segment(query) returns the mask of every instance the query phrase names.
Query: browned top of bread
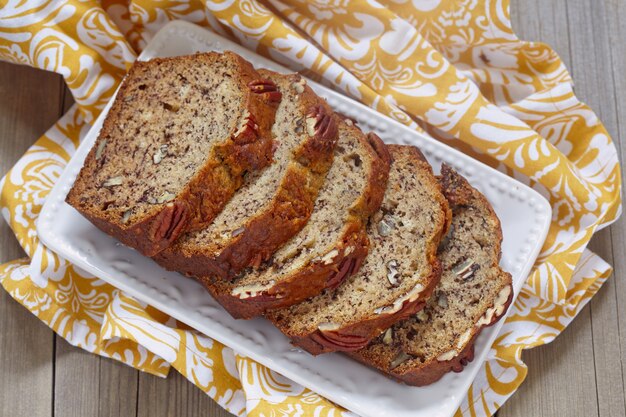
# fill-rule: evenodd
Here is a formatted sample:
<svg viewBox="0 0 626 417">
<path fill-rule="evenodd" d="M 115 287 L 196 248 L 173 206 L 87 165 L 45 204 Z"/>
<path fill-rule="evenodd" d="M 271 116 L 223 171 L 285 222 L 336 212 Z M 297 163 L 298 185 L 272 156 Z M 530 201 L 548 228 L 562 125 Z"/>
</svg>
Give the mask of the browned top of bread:
<svg viewBox="0 0 626 417">
<path fill-rule="evenodd" d="M 368 227 L 371 249 L 359 272 L 348 278 L 334 290 L 326 290 L 317 296 L 288 308 L 269 312 L 267 317 L 296 344 L 314 354 L 330 351 L 359 349 L 394 323 L 421 308 L 439 279 L 440 266 L 436 256 L 437 245 L 448 224 L 448 206 L 430 166 L 416 147 L 395 145 L 388 148 L 393 160 L 390 171 L 387 189 L 380 209 L 372 218 Z"/>
<path fill-rule="evenodd" d="M 266 259 L 282 244 L 288 240 L 305 225 L 311 214 L 315 199 L 331 164 L 337 137 L 336 121 L 330 108 L 308 87 L 304 78 L 297 74 L 283 75 L 261 69 L 262 75 L 276 84 L 283 97 L 276 113 L 276 120 L 272 128 L 275 143 L 274 162 L 263 170 L 249 175 L 245 184 L 233 197 L 213 222 L 205 228 L 187 234 L 156 258 L 161 265 L 184 272 L 191 276 L 226 279 L 251 266 L 257 266 Z"/>
<path fill-rule="evenodd" d="M 386 186 L 389 171 L 390 157 L 386 147 L 375 134 L 364 135 L 350 120 L 338 122 L 339 137 L 333 164 L 315 203 L 313 214 L 304 228 L 274 254 L 270 261 L 231 280 L 203 280 L 212 295 L 236 318 L 248 318 L 261 314 L 265 310 L 288 306 L 320 293 L 324 288 L 337 285 L 352 272 L 358 269 L 358 265 L 367 253 L 368 241 L 365 229 L 368 217 L 380 207 Z"/>
<path fill-rule="evenodd" d="M 502 235 L 499 221 L 488 201 L 463 178 L 444 164 L 441 180 L 445 194 L 453 211 L 452 225 L 448 234 L 440 245 L 439 254 L 443 269 L 441 281 L 424 309 L 412 317 L 393 326 L 364 349 L 350 354 L 355 358 L 379 369 L 390 376 L 413 385 L 425 385 L 437 380 L 450 370 L 459 370 L 471 354 L 474 340 L 482 328 L 496 322 L 506 311 L 512 299 L 511 276 L 499 267 L 500 249 Z"/>
<path fill-rule="evenodd" d="M 156 59 L 145 62 L 136 62 L 125 79 L 100 132 L 99 136 L 67 198 L 68 202 L 102 229 L 150 256 L 170 244 L 180 232 L 198 227 L 210 221 L 240 185 L 245 172 L 269 165 L 272 153 L 272 143 L 269 131 L 280 95 L 272 84 L 267 84 L 248 62 L 234 53 L 211 53 Z"/>
</svg>

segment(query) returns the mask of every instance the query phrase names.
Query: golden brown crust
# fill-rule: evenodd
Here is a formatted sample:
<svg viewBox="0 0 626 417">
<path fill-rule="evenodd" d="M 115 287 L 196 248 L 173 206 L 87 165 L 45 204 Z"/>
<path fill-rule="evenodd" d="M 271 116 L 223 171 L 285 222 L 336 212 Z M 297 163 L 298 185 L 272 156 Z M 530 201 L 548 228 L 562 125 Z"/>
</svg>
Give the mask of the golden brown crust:
<svg viewBox="0 0 626 417">
<path fill-rule="evenodd" d="M 101 212 L 80 204 L 85 190 L 80 183 L 91 180 L 90 170 L 96 163 L 97 143 L 112 132 L 114 126 L 119 123 L 117 119 L 121 108 L 125 105 L 125 92 L 132 81 L 134 72 L 151 65 L 157 65 L 161 62 L 173 59 L 180 60 L 185 65 L 193 65 L 195 60 L 202 60 L 211 53 L 170 58 L 158 58 L 145 62 L 138 61 L 133 66 L 124 80 L 108 115 L 104 122 L 97 142 L 88 155 L 74 186 L 66 198 L 66 202 L 74 207 L 99 228 L 147 256 L 153 256 L 169 246 L 182 233 L 199 228 L 211 222 L 242 183 L 244 173 L 249 170 L 256 170 L 268 165 L 271 161 L 273 150 L 271 130 L 276 109 L 276 97 L 257 94 L 252 91 L 245 97 L 242 107 L 242 115 L 246 110 L 255 123 L 255 132 L 245 135 L 231 136 L 215 147 L 206 162 L 171 203 L 177 208 L 176 217 L 172 217 L 172 206 L 167 204 L 156 204 L 143 216 L 132 224 L 123 224 L 121 220 L 114 220 Z M 240 74 L 242 81 L 247 84 L 262 78 L 246 60 L 231 52 L 225 52 L 224 56 L 237 62 L 241 70 Z M 164 222 L 176 220 L 177 224 L 164 224 Z"/>
<path fill-rule="evenodd" d="M 366 196 L 364 205 L 357 206 L 361 209 L 359 213 L 365 220 L 373 214 L 379 209 L 382 203 L 387 185 L 392 158 L 387 145 L 383 143 L 379 136 L 372 132 L 366 133 L 366 139 L 371 148 L 372 152 L 371 157 L 378 162 L 373 165 L 371 179 L 372 186 Z"/>
<path fill-rule="evenodd" d="M 482 330 L 496 323 L 504 313 L 508 310 L 513 299 L 513 292 L 511 291 L 502 315 L 493 317 L 490 323 L 484 325 L 474 330 L 473 335 L 465 346 L 461 353 L 450 360 L 446 361 L 439 361 L 435 360 L 427 362 L 421 366 L 407 367 L 398 367 L 398 371 L 394 370 L 387 370 L 388 362 L 380 356 L 366 350 L 362 351 L 348 353 L 349 356 L 356 360 L 369 366 L 372 366 L 390 378 L 414 386 L 423 386 L 431 384 L 439 380 L 448 372 L 461 372 L 467 364 L 474 359 L 474 348 L 476 339 Z"/>
<path fill-rule="evenodd" d="M 342 328 L 335 331 L 322 331 L 318 329 L 311 333 L 304 335 L 288 335 L 294 345 L 301 347 L 308 352 L 314 355 L 339 351 L 344 352 L 351 352 L 364 348 L 372 340 L 394 324 L 411 316 L 423 309 L 439 281 L 441 274 L 441 266 L 439 261 L 434 259 L 431 274 L 426 280 L 429 284 L 420 294 L 419 298 L 412 302 L 405 302 L 400 310 L 392 314 L 373 314 L 367 319 Z M 281 328 L 279 324 L 274 322 L 281 331 L 288 334 L 288 329 Z"/>
<path fill-rule="evenodd" d="M 297 272 L 280 280 L 276 285 L 255 297 L 241 299 L 231 294 L 234 285 L 230 282 L 207 278 L 199 279 L 214 297 L 233 317 L 248 319 L 259 315 L 268 310 L 289 306 L 319 293 L 326 288 L 334 288 L 353 273 L 357 272 L 368 251 L 369 240 L 365 229 L 368 217 L 380 207 L 386 186 L 391 158 L 383 142 L 373 132 L 361 137 L 372 162 L 367 189 L 353 207 L 351 218 L 346 222 L 342 236 L 335 247 L 338 253 L 331 263 L 316 262 L 308 263 Z"/>
<path fill-rule="evenodd" d="M 251 94 L 246 97 L 245 108 L 249 113 L 251 122 L 256 127 L 252 127 L 231 138 L 215 148 L 215 157 L 211 162 L 215 165 L 204 169 L 205 171 L 195 177 L 199 180 L 190 183 L 185 199 L 192 206 L 196 203 L 196 215 L 191 220 L 185 231 L 197 230 L 208 225 L 221 211 L 237 189 L 244 183 L 244 173 L 261 169 L 271 164 L 274 146 L 271 131 L 280 97 L 257 92 L 254 88 L 254 83 L 261 81 L 267 81 L 265 77 L 255 70 L 251 64 L 238 55 L 226 50 L 224 54 L 238 61 L 241 66 L 240 74 L 250 90 Z M 227 172 L 221 172 L 221 166 Z"/>
<path fill-rule="evenodd" d="M 203 278 L 199 279 L 213 296 L 235 319 L 249 319 L 259 315 L 268 310 L 285 307 L 294 304 L 320 292 L 325 288 L 335 286 L 352 273 L 357 271 L 362 261 L 366 256 L 369 242 L 366 233 L 354 225 L 337 247 L 340 254 L 344 253 L 345 248 L 350 247 L 356 248 L 347 256 L 337 256 L 343 260 L 339 263 L 335 262 L 329 265 L 318 263 L 310 264 L 298 273 L 291 276 L 256 297 L 241 299 L 230 294 L 235 286 L 225 281 Z M 348 270 L 341 271 L 344 264 L 348 266 Z M 343 275 L 337 276 L 342 271 Z"/>
<path fill-rule="evenodd" d="M 205 283 L 217 278 L 225 280 L 233 277 L 248 267 L 258 266 L 265 261 L 284 243 L 304 227 L 311 215 L 317 194 L 323 183 L 325 175 L 332 163 L 334 147 L 337 139 L 336 121 L 331 108 L 306 85 L 299 98 L 304 115 L 319 118 L 319 129 L 295 150 L 293 159 L 299 163 L 290 163 L 278 190 L 267 208 L 263 212 L 251 217 L 240 229 L 240 233 L 220 245 L 210 242 L 204 242 L 200 245 L 175 244 L 155 257 L 156 262 L 168 269 L 176 270 L 195 277 L 208 277 L 201 280 Z M 294 77 L 294 83 L 301 79 L 296 75 L 282 75 L 266 70 L 259 70 L 265 78 L 284 77 Z"/>
</svg>

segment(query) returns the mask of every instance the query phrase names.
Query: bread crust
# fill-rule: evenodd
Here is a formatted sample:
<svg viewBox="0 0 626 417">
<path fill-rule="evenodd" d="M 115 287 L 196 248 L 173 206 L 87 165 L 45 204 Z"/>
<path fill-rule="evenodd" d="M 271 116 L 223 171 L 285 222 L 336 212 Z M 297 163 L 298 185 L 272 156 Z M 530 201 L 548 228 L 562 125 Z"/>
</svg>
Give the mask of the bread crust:
<svg viewBox="0 0 626 417">
<path fill-rule="evenodd" d="M 331 108 L 305 84 L 299 98 L 303 116 L 313 114 L 325 114 L 332 119 L 326 134 L 315 134 L 303 142 L 294 152 L 293 160 L 299 163 L 290 162 L 279 187 L 270 204 L 261 212 L 247 220 L 246 224 L 238 229 L 239 233 L 220 245 L 209 242 L 198 245 L 175 244 L 154 258 L 159 264 L 170 270 L 176 270 L 192 277 L 198 277 L 199 281 L 205 284 L 216 279 L 226 280 L 235 276 L 248 267 L 256 267 L 266 260 L 284 243 L 304 227 L 311 215 L 317 194 L 323 183 L 325 175 L 332 163 L 333 153 L 337 138 L 336 122 Z M 284 75 L 261 69 L 261 74 L 266 78 L 288 77 L 292 85 L 302 79 L 298 74 Z"/>
<path fill-rule="evenodd" d="M 317 329 L 307 333 L 294 333 L 279 320 L 275 319 L 272 314 L 267 315 L 269 319 L 285 334 L 289 337 L 294 345 L 301 347 L 313 355 L 337 351 L 349 352 L 363 348 L 373 339 L 395 323 L 406 318 L 422 309 L 438 283 L 441 276 L 441 265 L 436 255 L 439 243 L 449 227 L 451 214 L 447 202 L 442 193 L 437 193 L 437 197 L 441 210 L 443 223 L 427 244 L 428 250 L 427 255 L 431 270 L 428 276 L 424 278 L 425 287 L 414 301 L 405 301 L 401 309 L 393 313 L 385 313 L 377 314 L 373 311 L 368 317 L 358 322 L 346 325 L 336 330 L 330 331 L 324 331 Z M 411 146 L 395 145 L 387 145 L 388 150 L 392 157 L 397 152 L 408 152 L 413 160 L 422 165 L 422 168 L 432 172 L 431 167 L 419 149 Z M 433 176 L 433 186 L 441 190 L 439 184 Z"/>
<path fill-rule="evenodd" d="M 447 361 L 440 361 L 435 358 L 420 364 L 407 363 L 401 365 L 394 369 L 389 369 L 390 358 L 370 348 L 348 353 L 349 356 L 362 363 L 374 367 L 387 376 L 395 380 L 414 386 L 422 386 L 431 384 L 437 381 L 450 371 L 459 372 L 474 358 L 474 346 L 476 339 L 482 330 L 496 323 L 501 317 L 505 315 L 513 300 L 513 293 L 511 275 L 504 271 L 500 271 L 499 277 L 501 284 L 498 288 L 497 293 L 509 288 L 509 295 L 500 314 L 494 314 L 489 322 L 472 328 L 471 335 L 459 354 Z M 491 205 L 483 195 L 475 190 L 467 181 L 448 166 L 444 164 L 439 179 L 443 186 L 444 193 L 453 208 L 460 206 L 471 206 L 480 207 L 494 222 L 495 243 L 497 251 L 496 262 L 500 260 L 501 250 L 502 233 L 499 220 Z M 495 301 L 489 308 L 494 308 Z"/>
<path fill-rule="evenodd" d="M 334 282 L 331 278 L 341 270 L 334 261 L 332 265 L 324 265 L 320 263 L 310 264 L 296 274 L 270 288 L 267 292 L 252 298 L 242 299 L 231 294 L 232 290 L 235 286 L 225 281 L 205 278 L 200 279 L 210 293 L 235 319 L 249 319 L 262 314 L 266 311 L 291 305 L 318 293 Z M 349 264 L 354 261 L 353 271 L 356 271 L 367 254 L 369 242 L 366 234 L 358 229 L 351 232 L 346 232 L 344 239 L 335 247 L 340 249 L 338 258 Z M 347 247 L 356 248 L 349 255 L 344 256 Z M 350 229 L 355 229 L 357 225 L 352 225 Z"/>
<path fill-rule="evenodd" d="M 461 352 L 451 360 L 445 361 L 432 360 L 418 367 L 399 367 L 393 370 L 387 370 L 387 362 L 377 355 L 372 355 L 367 352 L 351 352 L 347 354 L 354 359 L 369 366 L 373 366 L 379 371 L 393 380 L 415 386 L 425 386 L 438 381 L 448 372 L 461 372 L 467 364 L 474 359 L 474 348 L 476 339 L 482 330 L 493 325 L 505 314 L 513 300 L 513 292 L 511 291 L 502 314 L 498 316 L 494 316 L 489 323 L 473 329 L 473 334 Z"/>
<path fill-rule="evenodd" d="M 409 317 L 423 309 L 439 281 L 441 274 L 441 265 L 436 258 L 432 264 L 432 271 L 427 279 L 428 285 L 420 294 L 419 298 L 412 302 L 405 302 L 400 310 L 392 314 L 372 314 L 366 319 L 335 331 L 323 331 L 316 329 L 313 333 L 289 336 L 293 344 L 302 348 L 313 355 L 334 352 L 352 352 L 363 348 L 368 345 L 370 341 L 396 323 Z M 278 328 L 287 333 L 288 329 Z"/>
<path fill-rule="evenodd" d="M 125 78 L 100 132 L 98 140 L 88 155 L 73 187 L 65 200 L 100 229 L 148 256 L 153 256 L 168 247 L 182 233 L 200 228 L 210 223 L 237 189 L 242 185 L 244 172 L 263 168 L 271 162 L 273 147 L 271 130 L 277 105 L 275 96 L 254 93 L 247 85 L 263 78 L 245 59 L 227 50 L 223 55 L 225 59 L 234 60 L 239 65 L 241 82 L 245 83 L 249 92 L 243 100 L 240 117 L 248 113 L 257 126 L 257 134 L 245 134 L 235 135 L 235 131 L 214 146 L 205 163 L 171 202 L 156 205 L 131 224 L 124 224 L 121 218 L 115 219 L 99 210 L 83 206 L 81 199 L 84 195 L 84 187 L 80 184 L 91 179 L 90 172 L 96 164 L 97 145 L 111 133 L 115 125 L 119 123 L 118 116 L 125 103 L 126 92 L 133 82 L 133 74 L 145 67 L 156 65 L 169 60 L 178 60 L 183 65 L 192 66 L 196 60 L 202 60 L 211 55 L 220 55 L 213 52 L 170 58 L 156 58 L 146 62 L 136 61 Z"/>
<path fill-rule="evenodd" d="M 369 177 L 369 185 L 353 208 L 351 217 L 345 225 L 341 237 L 333 248 L 338 253 L 330 263 L 310 262 L 293 274 L 285 278 L 256 297 L 242 299 L 230 293 L 235 286 L 231 283 L 203 277 L 201 281 L 213 296 L 233 317 L 247 319 L 260 315 L 268 310 L 289 306 L 319 293 L 326 288 L 336 287 L 351 274 L 357 272 L 368 252 L 369 242 L 366 231 L 367 218 L 380 208 L 386 186 L 391 161 L 389 153 L 381 139 L 373 133 L 362 136 L 362 144 L 366 145 L 372 162 Z"/>
</svg>

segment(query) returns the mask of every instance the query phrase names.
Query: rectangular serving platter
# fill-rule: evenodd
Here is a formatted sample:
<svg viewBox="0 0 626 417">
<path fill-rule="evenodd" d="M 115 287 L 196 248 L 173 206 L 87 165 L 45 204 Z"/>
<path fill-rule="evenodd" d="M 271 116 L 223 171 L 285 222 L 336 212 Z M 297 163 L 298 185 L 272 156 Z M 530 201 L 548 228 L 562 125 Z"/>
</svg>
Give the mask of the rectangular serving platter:
<svg viewBox="0 0 626 417">
<path fill-rule="evenodd" d="M 45 202 L 37 224 L 38 236 L 47 247 L 69 261 L 136 298 L 151 305 L 222 343 L 363 417 L 451 417 L 464 398 L 504 320 L 482 332 L 475 345 L 475 358 L 462 373 L 450 373 L 434 385 L 418 388 L 397 383 L 341 354 L 330 354 L 314 357 L 293 347 L 283 335 L 264 319 L 235 320 L 194 281 L 163 269 L 155 263 L 100 231 L 64 201 L 89 151 L 96 139 L 111 104 L 110 102 L 86 136 Z M 374 130 L 386 143 L 410 144 L 419 147 L 437 172 L 442 162 L 449 164 L 463 175 L 489 199 L 502 222 L 503 238 L 501 266 L 513 275 L 515 295 L 519 292 L 539 252 L 547 234 L 551 217 L 551 207 L 544 197 L 525 185 L 449 147 L 423 135 L 345 96 L 310 80 L 308 84 L 336 110 L 356 120 L 364 131 Z M 177 21 L 164 26 L 147 45 L 138 59 L 189 54 L 199 51 L 218 51 L 233 50 L 257 66 L 287 73 L 289 70 L 214 33 L 189 23 Z"/>
</svg>

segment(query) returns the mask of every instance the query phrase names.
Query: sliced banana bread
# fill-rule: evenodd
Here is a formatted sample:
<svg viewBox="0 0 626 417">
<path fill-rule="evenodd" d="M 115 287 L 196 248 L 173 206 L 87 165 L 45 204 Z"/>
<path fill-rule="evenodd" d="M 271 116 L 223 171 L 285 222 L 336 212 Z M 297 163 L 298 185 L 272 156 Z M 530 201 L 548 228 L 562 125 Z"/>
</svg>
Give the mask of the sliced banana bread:
<svg viewBox="0 0 626 417">
<path fill-rule="evenodd" d="M 270 132 L 276 108 L 281 96 L 274 83 L 259 75 L 247 61 L 232 52 L 221 54 L 212 52 L 187 56 L 154 59 L 146 62 L 136 62 L 123 82 L 93 148 L 90 152 L 66 201 L 98 227 L 128 245 L 149 256 L 154 255 L 168 246 L 183 232 L 200 228 L 211 222 L 243 182 L 243 175 L 269 165 L 272 157 L 273 147 Z"/>
<path fill-rule="evenodd" d="M 288 306 L 320 293 L 325 287 L 335 287 L 353 272 L 357 271 L 368 251 L 368 239 L 365 231 L 368 217 L 379 209 L 385 190 L 389 171 L 390 157 L 386 147 L 375 134 L 364 135 L 351 121 L 339 122 L 339 137 L 333 164 L 315 203 L 314 211 L 307 225 L 295 236 L 275 253 L 271 260 L 259 268 L 247 271 L 240 276 L 229 281 L 206 278 L 202 280 L 213 296 L 236 318 L 249 318 L 261 314 L 266 310 Z"/>
<path fill-rule="evenodd" d="M 332 162 L 333 152 L 337 138 L 336 118 L 326 103 L 313 92 L 302 77 L 296 74 L 284 75 L 261 70 L 262 76 L 276 84 L 283 97 L 276 113 L 276 121 L 272 128 L 275 141 L 274 163 L 263 170 L 249 175 L 245 185 L 238 191 L 211 224 L 205 228 L 184 235 L 170 247 L 155 257 L 156 261 L 163 266 L 195 277 L 230 278 L 245 268 L 259 265 L 274 253 L 277 248 L 288 240 L 305 225 L 311 214 L 316 197 Z"/>
<path fill-rule="evenodd" d="M 287 308 L 268 312 L 267 317 L 297 345 L 314 354 L 333 351 L 349 351 L 361 349 L 382 332 L 398 321 L 414 314 L 423 307 L 440 278 L 441 268 L 436 253 L 440 240 L 449 223 L 450 214 L 446 200 L 429 164 L 418 149 L 413 146 L 387 146 L 393 161 L 390 170 L 388 184 L 380 210 L 371 218 L 367 230 L 371 245 L 370 250 L 359 272 L 349 277 L 335 289 L 326 289 L 319 295 Z"/>
<path fill-rule="evenodd" d="M 499 221 L 487 200 L 462 177 L 444 164 L 441 180 L 445 194 L 453 211 L 453 216 L 451 229 L 440 245 L 439 254 L 443 269 L 441 281 L 424 309 L 410 318 L 395 325 L 372 342 L 368 347 L 350 354 L 354 358 L 378 369 L 390 376 L 407 384 L 420 386 L 435 382 L 449 371 L 460 371 L 467 362 L 472 360 L 474 340 L 483 327 L 491 325 L 504 315 L 513 297 L 511 276 L 498 267 L 502 237 Z"/>
</svg>

